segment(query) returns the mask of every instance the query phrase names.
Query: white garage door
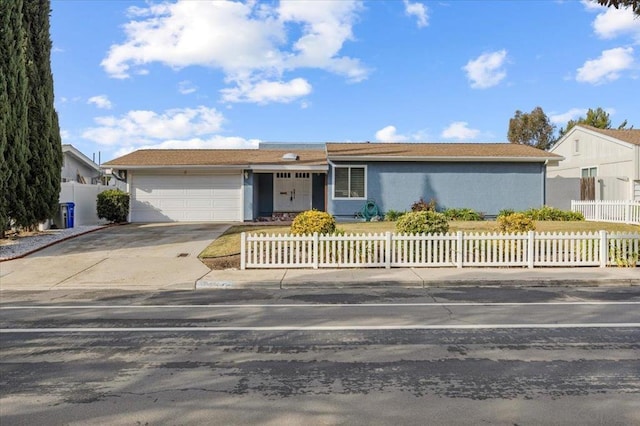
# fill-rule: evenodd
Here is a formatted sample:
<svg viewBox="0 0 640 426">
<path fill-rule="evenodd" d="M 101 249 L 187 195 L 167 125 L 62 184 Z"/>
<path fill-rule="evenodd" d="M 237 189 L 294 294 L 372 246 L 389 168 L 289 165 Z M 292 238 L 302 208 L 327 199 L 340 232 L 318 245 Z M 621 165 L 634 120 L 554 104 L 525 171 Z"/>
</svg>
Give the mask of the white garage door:
<svg viewBox="0 0 640 426">
<path fill-rule="evenodd" d="M 133 175 L 131 181 L 131 222 L 179 222 L 242 221 L 242 180 L 240 174 L 216 174 L 214 175 Z"/>
</svg>

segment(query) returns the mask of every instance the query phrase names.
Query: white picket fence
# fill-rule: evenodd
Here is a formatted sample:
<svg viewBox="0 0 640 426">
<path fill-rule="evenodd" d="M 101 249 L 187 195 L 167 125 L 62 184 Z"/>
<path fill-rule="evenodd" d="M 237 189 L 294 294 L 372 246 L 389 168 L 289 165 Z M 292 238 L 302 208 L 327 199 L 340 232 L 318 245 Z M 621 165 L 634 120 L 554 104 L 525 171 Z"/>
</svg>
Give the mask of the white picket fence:
<svg viewBox="0 0 640 426">
<path fill-rule="evenodd" d="M 589 233 L 536 233 L 532 231 L 524 234 L 472 233 L 406 235 L 396 233 L 337 235 L 241 234 L 241 269 L 256 268 L 304 268 L 429 267 L 526 267 L 531 268 L 543 266 L 557 267 L 564 266 L 640 266 L 640 233 L 608 233 L 604 231 Z"/>
<path fill-rule="evenodd" d="M 631 224 L 640 224 L 640 201 L 634 201 L 630 200 L 622 201 L 598 201 L 574 201 L 571 201 L 571 211 L 582 213 L 587 221 L 596 221 L 611 222 Z"/>
</svg>

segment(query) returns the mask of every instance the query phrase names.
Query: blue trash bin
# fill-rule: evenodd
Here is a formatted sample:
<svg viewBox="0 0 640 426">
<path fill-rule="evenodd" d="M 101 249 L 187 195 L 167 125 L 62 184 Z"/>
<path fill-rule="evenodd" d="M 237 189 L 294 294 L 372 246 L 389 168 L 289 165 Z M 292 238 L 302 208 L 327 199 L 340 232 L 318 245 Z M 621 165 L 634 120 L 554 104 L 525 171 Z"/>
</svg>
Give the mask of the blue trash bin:
<svg viewBox="0 0 640 426">
<path fill-rule="evenodd" d="M 64 204 L 68 205 L 67 206 L 67 222 L 65 227 L 68 228 L 73 228 L 74 226 L 74 217 L 75 203 L 71 202 L 69 202 Z"/>
</svg>

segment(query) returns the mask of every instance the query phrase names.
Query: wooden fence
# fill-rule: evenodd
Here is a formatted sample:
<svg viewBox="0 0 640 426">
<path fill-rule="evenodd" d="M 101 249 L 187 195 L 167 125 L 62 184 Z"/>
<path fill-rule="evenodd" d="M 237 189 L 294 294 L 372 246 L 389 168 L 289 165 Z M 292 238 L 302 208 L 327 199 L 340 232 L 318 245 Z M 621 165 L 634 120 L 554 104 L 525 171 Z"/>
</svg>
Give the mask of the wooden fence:
<svg viewBox="0 0 640 426">
<path fill-rule="evenodd" d="M 531 268 L 545 266 L 555 267 L 566 266 L 635 266 L 639 264 L 640 244 L 640 233 L 620 234 L 603 231 L 591 233 L 536 233 L 532 231 L 524 234 L 472 233 L 406 235 L 388 232 L 380 234 L 324 235 L 291 235 L 241 234 L 241 269 L 254 268 L 303 268 L 430 267 L 526 267 Z"/>
<path fill-rule="evenodd" d="M 630 224 L 640 224 L 640 201 L 571 201 L 571 210 L 575 212 L 579 212 L 583 214 L 586 220 L 591 221 L 597 221 L 623 223 Z"/>
</svg>

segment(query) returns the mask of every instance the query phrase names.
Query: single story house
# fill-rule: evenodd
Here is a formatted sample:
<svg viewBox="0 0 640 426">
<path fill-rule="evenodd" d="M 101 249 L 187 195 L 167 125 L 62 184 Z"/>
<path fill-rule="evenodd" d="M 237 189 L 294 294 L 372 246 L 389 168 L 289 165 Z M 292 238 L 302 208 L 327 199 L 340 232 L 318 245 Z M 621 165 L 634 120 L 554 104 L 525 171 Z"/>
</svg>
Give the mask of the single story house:
<svg viewBox="0 0 640 426">
<path fill-rule="evenodd" d="M 547 174 L 549 178 L 549 192 L 558 193 L 553 195 L 554 199 L 564 194 L 565 204 L 572 199 L 621 200 L 640 200 L 640 129 L 617 130 L 613 129 L 601 129 L 586 125 L 576 125 L 554 144 L 550 152 L 564 157 L 562 161 L 549 165 Z M 590 191 L 586 191 L 592 195 L 586 198 L 580 192 L 580 179 L 591 178 L 591 184 L 595 187 Z"/>
<path fill-rule="evenodd" d="M 339 218 L 353 218 L 368 200 L 373 200 L 382 212 L 392 210 L 408 211 L 412 203 L 422 198 L 426 200 L 435 199 L 440 208 L 470 208 L 494 217 L 503 208 L 524 209 L 545 204 L 546 163 L 562 160 L 561 156 L 523 145 L 500 143 L 491 144 L 423 143 L 328 143 L 324 144 L 290 145 L 265 144 L 258 149 L 164 150 L 139 150 L 102 164 L 127 181 L 127 189 L 131 196 L 130 222 L 206 221 L 252 221 L 265 216 L 315 209 L 326 211 Z"/>
</svg>

